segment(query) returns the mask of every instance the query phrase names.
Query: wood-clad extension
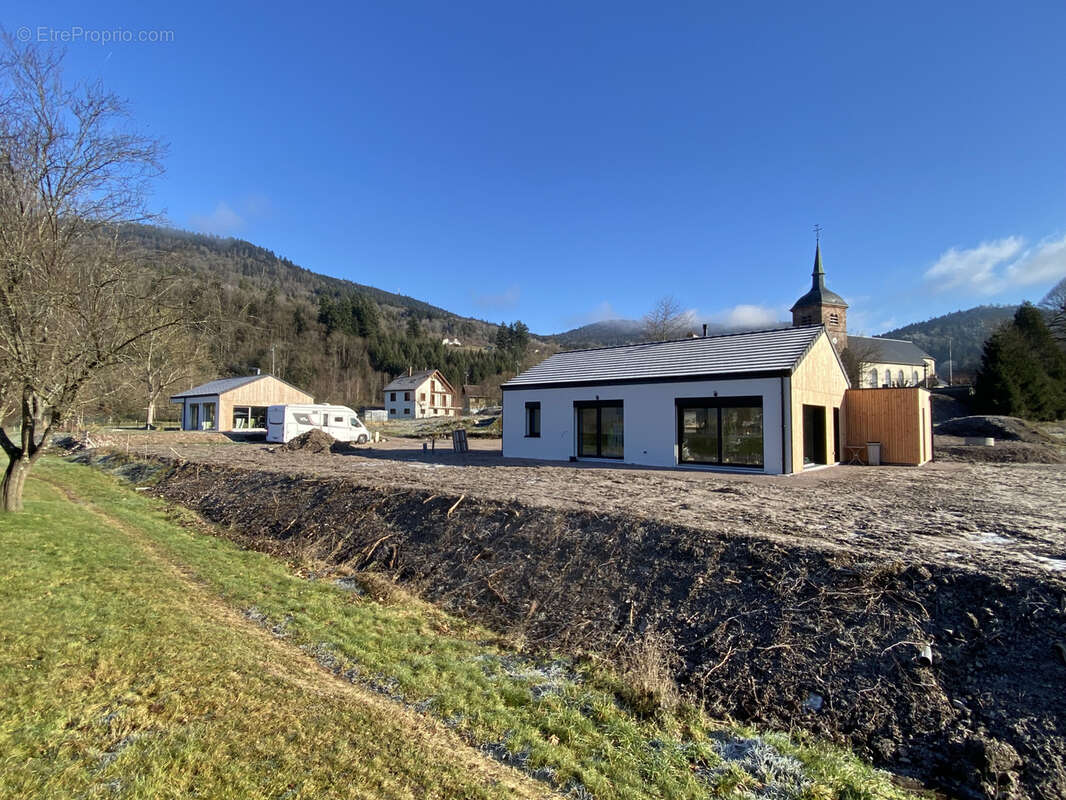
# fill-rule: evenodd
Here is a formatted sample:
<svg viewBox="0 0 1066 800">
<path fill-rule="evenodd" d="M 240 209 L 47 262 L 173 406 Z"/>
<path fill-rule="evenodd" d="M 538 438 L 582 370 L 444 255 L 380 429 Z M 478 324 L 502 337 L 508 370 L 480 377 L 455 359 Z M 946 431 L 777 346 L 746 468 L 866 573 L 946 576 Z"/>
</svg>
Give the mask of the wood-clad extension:
<svg viewBox="0 0 1066 800">
<path fill-rule="evenodd" d="M 802 472 L 804 468 L 804 405 L 823 410 L 816 412 L 824 415 L 824 423 L 817 432 L 823 441 L 824 463 L 836 463 L 835 453 L 840 449 L 834 433 L 834 409 L 839 416 L 848 386 L 848 382 L 838 357 L 827 335 L 821 335 L 815 340 L 810 350 L 797 366 L 791 378 L 790 395 L 790 443 L 791 461 L 787 471 L 793 473 Z"/>
<path fill-rule="evenodd" d="M 845 400 L 846 438 L 848 448 L 865 463 L 867 457 L 866 446 L 870 441 L 881 443 L 881 463 L 918 466 L 932 459 L 932 422 L 930 392 L 921 388 L 908 388 L 848 389 Z"/>
</svg>

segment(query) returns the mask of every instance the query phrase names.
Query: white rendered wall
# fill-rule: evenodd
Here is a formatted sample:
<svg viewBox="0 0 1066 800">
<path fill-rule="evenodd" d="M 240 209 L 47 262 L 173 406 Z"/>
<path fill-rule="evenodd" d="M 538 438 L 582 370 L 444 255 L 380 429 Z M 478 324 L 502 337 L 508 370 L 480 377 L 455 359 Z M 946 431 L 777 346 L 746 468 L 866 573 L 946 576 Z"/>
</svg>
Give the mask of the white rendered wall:
<svg viewBox="0 0 1066 800">
<path fill-rule="evenodd" d="M 564 461 L 577 454 L 574 401 L 619 400 L 623 401 L 624 449 L 623 462 L 651 466 L 678 467 L 675 398 L 719 397 L 761 396 L 763 401 L 764 472 L 777 475 L 785 470 L 782 449 L 782 381 L 781 377 L 738 380 L 640 384 L 588 387 L 569 387 L 538 389 L 508 389 L 503 392 L 503 455 L 509 457 Z M 525 437 L 525 402 L 541 402 L 541 437 Z"/>
</svg>

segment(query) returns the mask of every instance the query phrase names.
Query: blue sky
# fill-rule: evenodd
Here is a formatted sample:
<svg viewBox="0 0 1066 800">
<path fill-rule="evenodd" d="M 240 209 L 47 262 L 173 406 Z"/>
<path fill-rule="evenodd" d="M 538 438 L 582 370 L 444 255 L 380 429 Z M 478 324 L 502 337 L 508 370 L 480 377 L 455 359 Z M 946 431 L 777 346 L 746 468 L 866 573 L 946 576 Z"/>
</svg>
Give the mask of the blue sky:
<svg viewBox="0 0 1066 800">
<path fill-rule="evenodd" d="M 67 37 L 67 77 L 99 80 L 128 100 L 139 127 L 169 142 L 166 175 L 157 183 L 154 204 L 177 227 L 245 238 L 314 270 L 418 297 L 456 312 L 494 321 L 520 319 L 544 334 L 615 316 L 638 318 L 662 295 L 672 295 L 704 320 L 758 322 L 786 319 L 788 306 L 809 287 L 814 225 L 820 223 L 828 285 L 850 301 L 849 329 L 869 333 L 985 302 L 1037 301 L 1066 271 L 1066 3 L 920 4 L 517 3 L 213 4 L 77 3 L 9 3 L 2 23 L 10 33 L 35 40 Z M 170 42 L 99 41 L 143 32 L 166 31 Z"/>
</svg>

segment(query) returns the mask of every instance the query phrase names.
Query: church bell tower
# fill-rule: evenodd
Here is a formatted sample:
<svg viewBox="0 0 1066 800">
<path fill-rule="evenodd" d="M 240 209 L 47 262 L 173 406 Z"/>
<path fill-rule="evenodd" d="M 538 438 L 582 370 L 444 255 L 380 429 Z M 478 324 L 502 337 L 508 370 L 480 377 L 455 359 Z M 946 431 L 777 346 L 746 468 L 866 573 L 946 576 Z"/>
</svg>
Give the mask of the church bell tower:
<svg viewBox="0 0 1066 800">
<path fill-rule="evenodd" d="M 816 251 L 812 276 L 812 288 L 795 303 L 791 309 L 794 326 L 802 326 L 823 324 L 838 353 L 847 347 L 846 313 L 848 306 L 842 297 L 825 287 L 825 274 L 822 264 L 819 239 L 816 243 Z"/>
</svg>

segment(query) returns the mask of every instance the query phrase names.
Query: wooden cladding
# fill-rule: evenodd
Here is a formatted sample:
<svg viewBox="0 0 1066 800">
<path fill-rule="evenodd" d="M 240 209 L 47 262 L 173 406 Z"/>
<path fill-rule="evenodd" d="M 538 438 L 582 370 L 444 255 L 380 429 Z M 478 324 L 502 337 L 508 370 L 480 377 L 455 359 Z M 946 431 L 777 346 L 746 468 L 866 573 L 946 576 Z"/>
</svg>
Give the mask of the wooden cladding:
<svg viewBox="0 0 1066 800">
<path fill-rule="evenodd" d="M 930 393 L 922 388 L 909 388 L 848 389 L 845 398 L 846 437 L 848 448 L 866 461 L 866 443 L 877 442 L 881 444 L 881 461 L 888 464 L 919 465 L 932 458 L 932 423 Z"/>
</svg>

